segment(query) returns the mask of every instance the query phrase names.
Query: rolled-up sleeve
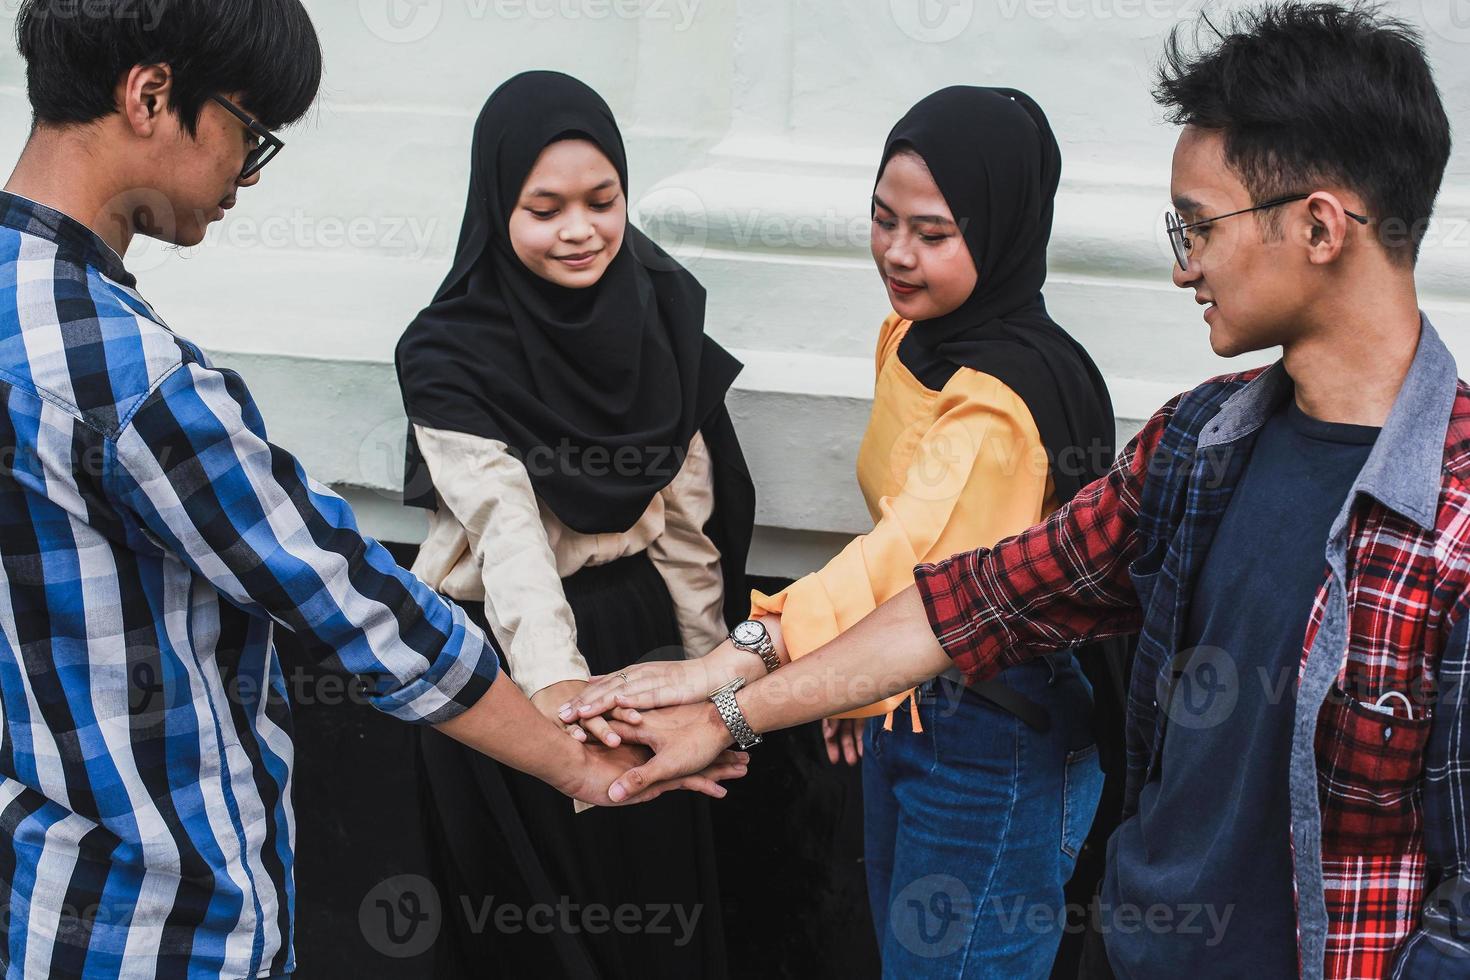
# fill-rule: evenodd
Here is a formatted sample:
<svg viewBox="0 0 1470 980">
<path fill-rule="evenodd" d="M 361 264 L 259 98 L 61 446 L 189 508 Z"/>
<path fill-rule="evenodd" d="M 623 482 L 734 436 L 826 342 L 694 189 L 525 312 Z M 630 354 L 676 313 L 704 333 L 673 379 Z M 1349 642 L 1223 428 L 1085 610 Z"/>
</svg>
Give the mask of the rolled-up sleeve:
<svg viewBox="0 0 1470 980">
<path fill-rule="evenodd" d="M 1037 522 L 1042 515 L 1047 488 L 1047 470 L 1040 437 L 1023 401 L 998 379 L 969 371 L 942 394 L 943 411 L 919 440 L 898 493 L 880 500 L 874 529 L 854 539 L 822 569 L 804 577 L 776 596 L 751 595 L 755 615 L 780 614 L 786 647 L 796 659 L 824 645 L 874 611 L 879 605 L 913 585 L 915 565 L 979 544 L 990 544 Z"/>
<path fill-rule="evenodd" d="M 499 671 L 495 649 L 464 612 L 398 565 L 383 546 L 360 533 L 349 505 L 338 495 L 311 479 L 294 456 L 268 441 L 262 419 L 244 383 L 236 373 L 186 362 L 167 375 L 122 423 L 116 438 L 107 444 L 106 485 L 119 504 L 134 548 L 161 548 L 192 569 L 230 602 L 296 632 L 319 660 L 333 662 L 365 679 L 373 706 L 403 721 L 442 724 L 472 706 L 487 692 Z"/>
<path fill-rule="evenodd" d="M 724 582 L 720 550 L 703 531 L 715 509 L 711 456 L 700 432 L 690 440 L 688 455 L 677 477 L 663 493 L 664 531 L 649 544 L 648 554 L 669 592 L 688 657 L 702 657 L 720 645 L 728 636 L 724 616 Z"/>
<path fill-rule="evenodd" d="M 1151 456 L 1175 410 L 1173 401 L 1153 417 L 1123 451 L 1107 475 L 1088 486 L 1044 522 L 994 545 L 916 567 L 915 580 L 936 639 L 970 680 L 984 680 L 1027 659 L 1082 643 L 1138 631 L 1143 615 L 1128 570 L 1137 553 L 1137 520 Z"/>
</svg>

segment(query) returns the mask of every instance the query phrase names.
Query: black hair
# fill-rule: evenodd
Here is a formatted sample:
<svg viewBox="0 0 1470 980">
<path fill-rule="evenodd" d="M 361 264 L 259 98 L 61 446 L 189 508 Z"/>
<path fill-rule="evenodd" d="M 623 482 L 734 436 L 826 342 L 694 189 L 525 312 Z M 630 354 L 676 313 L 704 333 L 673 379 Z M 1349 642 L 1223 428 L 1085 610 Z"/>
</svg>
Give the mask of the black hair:
<svg viewBox="0 0 1470 980">
<path fill-rule="evenodd" d="M 117 83 L 137 64 L 168 64 L 173 76 L 171 104 L 190 136 L 194 135 L 202 106 L 215 93 L 240 92 L 244 107 L 269 128 L 281 128 L 301 118 L 312 105 L 320 84 L 323 57 L 316 32 L 300 0 L 22 0 L 16 19 L 17 45 L 26 63 L 27 91 L 37 124 L 85 124 L 117 111 L 114 94 Z"/>
<path fill-rule="evenodd" d="M 1385 16 L 1379 3 L 1271 2 L 1257 9 L 1237 11 L 1220 30 L 1204 15 L 1187 44 L 1182 24 L 1171 33 L 1159 69 L 1154 97 L 1174 123 L 1223 132 L 1226 159 L 1258 204 L 1277 197 L 1319 189 L 1312 184 L 1333 183 L 1360 194 L 1386 248 L 1398 262 L 1414 263 L 1433 211 L 1451 148 L 1450 126 L 1418 32 L 1400 20 Z M 1269 225 L 1275 211 L 1259 215 Z"/>
</svg>

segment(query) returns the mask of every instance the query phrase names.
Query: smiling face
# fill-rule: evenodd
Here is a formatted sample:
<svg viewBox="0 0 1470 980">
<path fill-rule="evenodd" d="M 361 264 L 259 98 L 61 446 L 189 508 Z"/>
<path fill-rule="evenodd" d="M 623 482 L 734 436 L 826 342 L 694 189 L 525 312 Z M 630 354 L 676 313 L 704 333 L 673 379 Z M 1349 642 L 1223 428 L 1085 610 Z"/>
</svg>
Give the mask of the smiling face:
<svg viewBox="0 0 1470 980">
<path fill-rule="evenodd" d="M 1262 212 L 1238 215 L 1185 232 L 1191 243 L 1188 271 L 1173 266 L 1174 284 L 1194 291 L 1197 302 L 1204 306 L 1212 350 L 1224 358 L 1290 343 L 1301 334 L 1321 277 L 1314 270 L 1303 236 L 1304 202 L 1294 202 Z M 1255 206 L 1252 196 L 1225 159 L 1223 134 L 1187 126 L 1180 136 L 1173 159 L 1171 194 L 1183 222 L 1190 223 Z"/>
<path fill-rule="evenodd" d="M 889 159 L 875 189 L 870 243 L 873 258 L 884 281 L 893 309 L 903 318 L 916 321 L 932 319 L 953 312 L 970 297 L 978 280 L 977 270 L 953 214 L 922 158 L 910 150 L 900 150 Z"/>
<path fill-rule="evenodd" d="M 523 185 L 509 221 L 509 238 L 515 254 L 528 269 L 543 279 L 568 288 L 584 288 L 597 284 L 622 246 L 627 220 L 627 205 L 615 167 L 595 144 L 585 139 L 565 139 L 550 144 L 542 151 Z"/>
</svg>

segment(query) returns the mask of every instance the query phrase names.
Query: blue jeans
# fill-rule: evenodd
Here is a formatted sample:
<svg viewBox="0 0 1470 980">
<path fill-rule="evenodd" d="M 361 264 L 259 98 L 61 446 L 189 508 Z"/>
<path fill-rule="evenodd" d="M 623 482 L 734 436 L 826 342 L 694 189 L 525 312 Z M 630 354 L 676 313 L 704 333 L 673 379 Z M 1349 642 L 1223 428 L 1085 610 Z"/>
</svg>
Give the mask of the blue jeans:
<svg viewBox="0 0 1470 980">
<path fill-rule="evenodd" d="M 1051 720 L 1049 732 L 1038 732 L 1010 713 L 961 693 L 950 681 L 939 679 L 921 688 L 921 733 L 912 732 L 907 702 L 895 714 L 893 731 L 885 733 L 881 717 L 865 726 L 863 770 L 867 881 L 885 978 L 1044 978 L 1049 974 L 1065 925 L 1063 890 L 1093 819 L 1104 782 L 1090 728 L 1091 688 L 1072 657 L 1031 662 L 1004 671 L 998 680 L 1045 708 Z"/>
</svg>

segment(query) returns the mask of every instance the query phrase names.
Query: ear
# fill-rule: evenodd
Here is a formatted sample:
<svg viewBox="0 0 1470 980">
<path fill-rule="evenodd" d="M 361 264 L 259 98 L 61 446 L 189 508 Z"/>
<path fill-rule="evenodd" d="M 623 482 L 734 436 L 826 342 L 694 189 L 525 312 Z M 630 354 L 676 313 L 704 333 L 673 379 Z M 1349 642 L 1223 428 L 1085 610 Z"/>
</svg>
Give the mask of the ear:
<svg viewBox="0 0 1470 980">
<path fill-rule="evenodd" d="M 149 138 L 164 121 L 164 114 L 170 109 L 172 93 L 172 70 L 167 64 L 135 65 L 119 83 L 115 96 L 121 114 L 135 135 L 142 138 Z"/>
<path fill-rule="evenodd" d="M 1354 223 L 1347 217 L 1343 203 L 1334 193 L 1319 190 L 1306 199 L 1307 226 L 1304 235 L 1308 248 L 1308 259 L 1312 264 L 1327 265 L 1337 261 L 1346 243 L 1347 236 Z"/>
</svg>

